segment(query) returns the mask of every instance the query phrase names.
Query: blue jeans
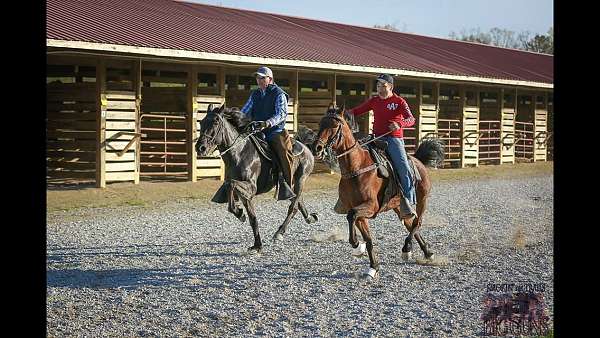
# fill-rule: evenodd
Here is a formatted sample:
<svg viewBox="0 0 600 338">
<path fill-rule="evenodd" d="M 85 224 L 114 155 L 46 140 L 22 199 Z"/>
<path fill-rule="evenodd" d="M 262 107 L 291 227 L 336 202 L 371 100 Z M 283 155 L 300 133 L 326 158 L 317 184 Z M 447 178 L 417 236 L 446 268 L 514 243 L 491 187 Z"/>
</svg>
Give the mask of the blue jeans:
<svg viewBox="0 0 600 338">
<path fill-rule="evenodd" d="M 404 140 L 396 137 L 387 136 L 381 139 L 388 141 L 387 152 L 391 159 L 398 178 L 399 178 L 401 187 L 404 195 L 411 204 L 416 204 L 416 196 L 415 189 L 410 174 L 408 160 L 404 145 Z"/>
</svg>

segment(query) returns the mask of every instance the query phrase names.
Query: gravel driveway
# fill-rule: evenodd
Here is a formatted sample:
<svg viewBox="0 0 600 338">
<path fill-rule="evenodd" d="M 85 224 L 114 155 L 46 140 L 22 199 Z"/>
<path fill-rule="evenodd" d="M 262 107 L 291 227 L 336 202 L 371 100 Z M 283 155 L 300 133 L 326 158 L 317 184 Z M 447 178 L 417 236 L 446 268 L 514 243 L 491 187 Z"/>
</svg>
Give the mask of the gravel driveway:
<svg viewBox="0 0 600 338">
<path fill-rule="evenodd" d="M 337 191 L 315 191 L 306 193 L 305 200 L 310 212 L 318 211 L 320 219 L 316 224 L 306 225 L 298 212 L 282 242 L 272 243 L 271 238 L 287 211 L 287 202 L 274 202 L 271 193 L 257 198 L 257 212 L 265 250 L 259 255 L 246 255 L 246 248 L 252 245 L 252 232 L 247 222 L 242 224 L 221 205 L 191 199 L 175 201 L 151 207 L 97 208 L 49 215 L 47 229 L 47 330 L 50 337 L 146 336 L 275 337 L 341 336 L 410 337 L 469 337 L 483 334 L 482 310 L 487 286 L 491 284 L 542 284 L 551 327 L 553 314 L 553 176 L 515 179 L 487 179 L 435 183 L 422 232 L 438 257 L 449 263 L 440 267 L 415 264 L 423 255 L 415 240 L 413 259 L 406 262 L 401 259 L 401 249 L 407 232 L 391 211 L 370 221 L 381 263 L 380 277 L 373 281 L 363 280 L 361 273 L 368 265 L 368 258 L 353 258 L 347 239 L 347 224 L 344 216 L 332 213 Z"/>
</svg>

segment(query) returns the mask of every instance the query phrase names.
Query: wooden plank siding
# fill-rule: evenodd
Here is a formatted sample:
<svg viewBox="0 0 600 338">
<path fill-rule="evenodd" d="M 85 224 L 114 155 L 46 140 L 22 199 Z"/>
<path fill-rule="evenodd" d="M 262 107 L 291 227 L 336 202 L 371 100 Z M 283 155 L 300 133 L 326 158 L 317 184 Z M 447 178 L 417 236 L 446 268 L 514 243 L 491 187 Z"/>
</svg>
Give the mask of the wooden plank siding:
<svg viewBox="0 0 600 338">
<path fill-rule="evenodd" d="M 46 160 L 47 166 L 46 177 L 48 184 L 75 183 L 90 183 L 96 181 L 96 142 L 97 110 L 98 106 L 96 82 L 96 60 L 88 58 L 68 58 L 49 56 L 47 60 L 48 64 L 46 92 Z M 84 76 L 91 82 L 81 82 Z"/>
<path fill-rule="evenodd" d="M 139 179 L 139 173 L 136 159 L 140 137 L 136 135 L 137 129 L 137 122 L 139 115 L 136 100 L 136 93 L 133 91 L 107 91 L 104 96 L 106 100 L 106 128 L 104 134 L 106 143 L 105 152 L 106 152 L 105 159 L 106 182 L 125 181 L 136 181 L 136 175 Z M 129 155 L 125 159 L 121 159 L 125 154 Z"/>
<path fill-rule="evenodd" d="M 106 183 L 122 181 L 139 182 L 140 175 L 146 179 L 170 175 L 193 181 L 207 176 L 224 180 L 225 166 L 219 156 L 197 157 L 194 145 L 199 133 L 200 122 L 205 116 L 209 104 L 242 108 L 254 87 L 250 67 L 232 64 L 228 65 L 147 61 L 143 59 L 121 59 L 117 57 L 48 55 L 46 120 L 47 182 L 95 182 L 98 187 L 105 187 Z M 401 86 L 406 92 L 397 92 L 406 99 L 416 120 L 415 126 L 404 129 L 406 149 L 411 155 L 422 140 L 437 136 L 444 141 L 446 153 L 444 167 L 460 167 L 512 163 L 519 161 L 552 161 L 552 133 L 553 108 L 547 97 L 553 93 L 535 89 L 511 86 L 505 85 L 491 86 L 413 77 L 397 78 L 396 87 Z M 289 95 L 286 128 L 293 138 L 301 124 L 317 132 L 320 120 L 332 102 L 352 109 L 376 93 L 373 74 L 353 74 L 342 71 L 280 68 L 273 71 Z M 369 112 L 358 119 L 362 131 L 372 133 L 373 113 Z M 479 91 L 498 93 L 496 102 L 482 100 Z M 330 171 L 324 163 L 317 161 L 315 172 Z M 514 95 L 514 103 L 504 100 L 506 94 Z"/>
<path fill-rule="evenodd" d="M 196 178 L 217 177 L 221 180 L 224 180 L 225 172 L 225 166 L 216 149 L 214 156 L 202 157 L 198 156 L 194 149 L 194 154 L 197 158 L 196 165 Z M 206 117 L 208 107 L 212 104 L 215 107 L 219 107 L 225 103 L 225 97 L 221 96 L 201 95 L 196 96 L 196 135 L 199 135 L 201 120 Z"/>
</svg>

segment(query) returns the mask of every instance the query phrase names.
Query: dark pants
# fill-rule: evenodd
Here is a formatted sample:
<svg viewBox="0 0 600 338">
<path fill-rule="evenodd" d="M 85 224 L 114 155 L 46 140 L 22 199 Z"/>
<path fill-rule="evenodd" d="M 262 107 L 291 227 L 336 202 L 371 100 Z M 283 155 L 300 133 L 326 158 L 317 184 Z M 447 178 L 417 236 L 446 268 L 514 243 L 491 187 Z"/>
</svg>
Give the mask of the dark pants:
<svg viewBox="0 0 600 338">
<path fill-rule="evenodd" d="M 292 145 L 293 145 L 292 140 L 287 131 L 288 130 L 283 130 L 281 133 L 273 134 L 271 140 L 268 141 L 270 147 L 274 154 L 277 159 L 281 171 L 282 171 L 284 178 L 290 187 L 293 188 L 292 183 L 293 176 L 292 173 L 292 162 L 293 164 Z"/>
</svg>

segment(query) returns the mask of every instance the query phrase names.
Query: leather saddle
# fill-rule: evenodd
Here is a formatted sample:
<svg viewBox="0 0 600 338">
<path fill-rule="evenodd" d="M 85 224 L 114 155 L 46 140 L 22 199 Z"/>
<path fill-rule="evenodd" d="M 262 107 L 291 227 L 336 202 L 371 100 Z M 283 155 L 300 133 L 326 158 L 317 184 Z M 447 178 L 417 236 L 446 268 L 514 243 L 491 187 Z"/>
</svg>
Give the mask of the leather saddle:
<svg viewBox="0 0 600 338">
<path fill-rule="evenodd" d="M 273 153 L 268 144 L 264 139 L 264 134 L 258 133 L 259 134 L 250 135 L 250 138 L 254 144 L 259 153 L 267 159 L 271 161 L 277 163 L 273 159 Z M 296 140 L 292 139 L 293 142 L 292 147 L 292 154 L 294 158 L 298 157 L 304 150 L 302 143 Z M 263 135 L 261 137 L 256 135 Z"/>
<path fill-rule="evenodd" d="M 372 159 L 377 165 L 377 172 L 379 177 L 384 178 L 392 179 L 399 184 L 399 181 L 396 174 L 392 174 L 390 178 L 390 173 L 395 173 L 392 163 L 386 150 L 388 145 L 387 141 L 379 139 L 368 144 L 366 146 L 370 154 Z M 415 184 L 422 179 L 415 167 L 413 160 L 409 157 L 409 171 L 411 178 Z M 373 139 L 375 135 L 369 134 L 368 136 L 360 140 L 360 143 L 365 143 Z"/>
</svg>

